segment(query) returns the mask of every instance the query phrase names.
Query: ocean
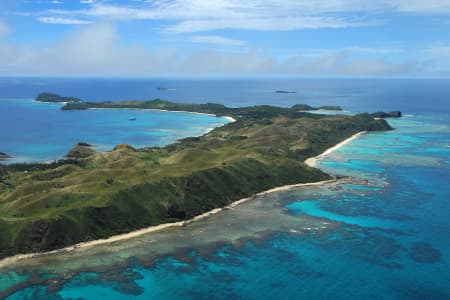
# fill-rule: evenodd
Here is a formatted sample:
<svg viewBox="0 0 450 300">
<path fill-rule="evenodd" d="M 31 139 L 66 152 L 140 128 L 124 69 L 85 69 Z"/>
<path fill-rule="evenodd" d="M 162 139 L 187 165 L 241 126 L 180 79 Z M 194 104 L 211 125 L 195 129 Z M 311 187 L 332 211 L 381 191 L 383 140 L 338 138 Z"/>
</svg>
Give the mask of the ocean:
<svg viewBox="0 0 450 300">
<path fill-rule="evenodd" d="M 404 118 L 389 120 L 395 131 L 365 134 L 319 161 L 318 167 L 332 174 L 356 176 L 368 180 L 368 184 L 333 184 L 295 189 L 260 197 L 207 219 L 183 227 L 169 229 L 121 242 L 26 260 L 0 271 L 0 298 L 13 299 L 326 299 L 450 299 L 450 143 L 450 80 L 438 79 L 113 79 L 66 79 L 4 78 L 0 81 L 0 115 L 2 130 L 0 137 L 0 152 L 16 142 L 12 150 L 20 148 L 49 134 L 44 122 L 37 122 L 26 143 L 8 137 L 3 131 L 15 131 L 33 120 L 40 120 L 49 115 L 57 128 L 67 117 L 57 106 L 32 102 L 33 96 L 42 91 L 50 91 L 94 101 L 161 98 L 181 102 L 216 102 L 234 106 L 265 104 L 288 106 L 299 103 L 315 105 L 341 105 L 349 113 L 383 110 L 402 110 Z M 67 128 L 87 128 L 73 138 L 89 141 L 97 135 L 100 139 L 97 144 L 109 147 L 115 143 L 160 145 L 171 142 L 185 135 L 200 134 L 209 128 L 223 124 L 226 120 L 203 115 L 144 112 L 136 118 L 141 124 L 129 124 L 128 117 L 138 112 L 125 111 L 90 111 L 68 118 Z M 37 146 L 39 154 L 31 152 L 22 156 L 46 160 L 67 150 L 57 152 L 44 146 Z M 128 126 L 137 126 L 135 132 L 109 135 Z M 276 94 L 274 90 L 291 90 L 294 94 Z M 162 137 L 157 134 L 146 137 L 145 132 L 161 132 L 167 134 Z M 20 117 L 26 110 L 27 118 Z M 55 144 L 65 141 L 58 138 Z"/>
</svg>

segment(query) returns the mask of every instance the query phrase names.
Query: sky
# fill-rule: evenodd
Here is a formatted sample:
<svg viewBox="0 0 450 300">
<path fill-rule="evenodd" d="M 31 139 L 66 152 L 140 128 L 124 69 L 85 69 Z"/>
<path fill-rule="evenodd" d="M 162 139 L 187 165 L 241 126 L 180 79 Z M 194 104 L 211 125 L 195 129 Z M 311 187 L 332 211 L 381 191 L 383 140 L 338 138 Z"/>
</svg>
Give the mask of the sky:
<svg viewBox="0 0 450 300">
<path fill-rule="evenodd" d="M 66 76 L 137 77 L 168 76 L 273 76 L 394 77 L 450 77 L 450 0 L 206 0 L 0 0 L 0 76 Z"/>
</svg>

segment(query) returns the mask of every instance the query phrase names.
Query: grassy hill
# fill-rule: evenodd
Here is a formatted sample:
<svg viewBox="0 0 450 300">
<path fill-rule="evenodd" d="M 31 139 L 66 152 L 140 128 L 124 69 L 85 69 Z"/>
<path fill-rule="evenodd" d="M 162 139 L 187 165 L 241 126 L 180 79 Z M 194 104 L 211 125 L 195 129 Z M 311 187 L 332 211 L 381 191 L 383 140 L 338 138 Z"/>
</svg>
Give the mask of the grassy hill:
<svg viewBox="0 0 450 300">
<path fill-rule="evenodd" d="M 69 159 L 47 164 L 28 164 L 0 165 L 0 258 L 20 253 L 50 250 L 93 239 L 103 238 L 153 225 L 187 219 L 217 207 L 222 207 L 238 199 L 281 185 L 324 180 L 331 177 L 317 169 L 306 166 L 303 162 L 306 158 L 319 154 L 329 147 L 362 130 L 390 130 L 390 126 L 383 120 L 377 120 L 368 114 L 352 116 L 329 116 L 301 113 L 295 109 L 266 106 L 231 108 L 215 104 L 182 104 L 159 100 L 112 103 L 68 103 L 63 109 L 81 109 L 94 107 L 129 108 L 153 108 L 202 112 L 234 116 L 237 121 L 216 129 L 200 137 L 187 138 L 168 146 L 136 149 L 126 145 L 118 145 L 113 151 L 99 153 L 92 151 L 83 143 L 76 145 Z"/>
</svg>

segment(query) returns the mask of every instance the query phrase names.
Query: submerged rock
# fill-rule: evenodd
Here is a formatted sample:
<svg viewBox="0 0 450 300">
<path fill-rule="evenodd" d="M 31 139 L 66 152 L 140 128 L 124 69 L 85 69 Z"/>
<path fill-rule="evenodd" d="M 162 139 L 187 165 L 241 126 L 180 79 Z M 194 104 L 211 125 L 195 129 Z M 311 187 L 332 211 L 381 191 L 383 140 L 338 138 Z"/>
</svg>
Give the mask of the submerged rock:
<svg viewBox="0 0 450 300">
<path fill-rule="evenodd" d="M 420 263 L 433 263 L 441 261 L 441 256 L 442 256 L 441 252 L 433 247 L 430 243 L 422 242 L 415 242 L 411 247 L 409 253 L 410 258 L 414 261 Z"/>
</svg>

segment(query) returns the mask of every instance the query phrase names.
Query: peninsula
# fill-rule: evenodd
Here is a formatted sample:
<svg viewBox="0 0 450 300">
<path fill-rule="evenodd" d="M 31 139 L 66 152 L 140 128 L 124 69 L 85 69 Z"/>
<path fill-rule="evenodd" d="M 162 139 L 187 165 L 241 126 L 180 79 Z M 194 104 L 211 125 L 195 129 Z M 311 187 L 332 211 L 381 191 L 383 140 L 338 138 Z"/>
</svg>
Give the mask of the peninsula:
<svg viewBox="0 0 450 300">
<path fill-rule="evenodd" d="M 128 145 L 119 145 L 109 152 L 95 152 L 87 142 L 81 142 L 72 149 L 66 159 L 47 164 L 22 164 L 0 165 L 0 258 L 25 253 L 54 250 L 79 243 L 108 237 L 156 225 L 187 220 L 217 208 L 225 207 L 235 201 L 280 186 L 329 180 L 331 176 L 304 163 L 305 159 L 315 156 L 361 131 L 382 131 L 392 129 L 385 120 L 376 118 L 366 113 L 352 116 L 344 115 L 323 115 L 300 112 L 297 107 L 285 108 L 264 105 L 238 108 L 230 108 L 220 104 L 188 104 L 159 100 L 145 101 L 105 102 L 100 103 L 76 101 L 68 102 L 62 109 L 66 110 L 98 108 L 109 109 L 118 108 L 155 109 L 171 111 L 184 111 L 233 117 L 235 121 L 214 129 L 203 136 L 186 138 L 168 146 L 136 149 Z"/>
</svg>

